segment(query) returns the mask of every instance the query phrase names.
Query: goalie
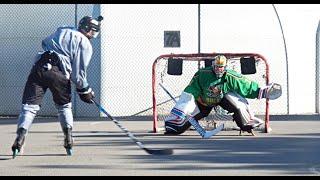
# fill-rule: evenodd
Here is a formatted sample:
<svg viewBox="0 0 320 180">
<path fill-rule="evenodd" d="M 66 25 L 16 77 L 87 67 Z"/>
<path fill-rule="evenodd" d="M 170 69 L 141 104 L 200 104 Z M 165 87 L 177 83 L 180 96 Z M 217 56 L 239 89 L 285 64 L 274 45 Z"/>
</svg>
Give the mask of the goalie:
<svg viewBox="0 0 320 180">
<path fill-rule="evenodd" d="M 227 58 L 222 55 L 217 55 L 211 67 L 206 67 L 196 72 L 188 86 L 185 88 L 176 104 L 171 111 L 170 115 L 165 120 L 165 134 L 177 135 L 186 131 L 191 125 L 195 127 L 197 131 L 201 134 L 195 126 L 199 127 L 198 121 L 203 118 L 208 116 L 214 107 L 219 105 L 230 113 L 233 113 L 233 119 L 241 131 L 245 131 L 249 133 L 253 133 L 251 130 L 263 124 L 263 121 L 255 117 L 250 109 L 246 98 L 255 99 L 255 98 L 260 99 L 264 98 L 275 99 L 279 98 L 281 95 L 281 86 L 278 84 L 272 83 L 264 87 L 260 87 L 258 83 L 249 79 L 234 71 L 227 68 Z"/>
</svg>

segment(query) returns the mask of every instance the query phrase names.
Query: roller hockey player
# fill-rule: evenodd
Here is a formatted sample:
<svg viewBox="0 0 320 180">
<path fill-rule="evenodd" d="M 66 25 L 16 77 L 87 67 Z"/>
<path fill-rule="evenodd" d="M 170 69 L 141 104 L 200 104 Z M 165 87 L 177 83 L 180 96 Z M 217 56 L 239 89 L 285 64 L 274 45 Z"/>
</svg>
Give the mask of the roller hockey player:
<svg viewBox="0 0 320 180">
<path fill-rule="evenodd" d="M 71 101 L 71 81 L 75 84 L 80 99 L 86 103 L 92 103 L 92 98 L 94 97 L 94 93 L 87 80 L 87 68 L 91 60 L 93 51 L 90 40 L 97 37 L 100 31 L 101 22 L 103 17 L 94 18 L 89 16 L 84 16 L 79 22 L 78 28 L 70 27 L 59 27 L 54 33 L 47 37 L 42 42 L 42 47 L 44 51 L 40 52 L 35 58 L 35 62 L 29 75 L 24 89 L 22 101 L 22 108 L 18 119 L 17 136 L 12 146 L 13 158 L 20 152 L 23 147 L 26 136 L 37 113 L 40 110 L 41 102 L 48 88 L 52 92 L 53 100 L 58 111 L 58 116 L 64 136 L 64 146 L 68 155 L 72 155 L 73 140 L 72 136 L 73 120 Z"/>
<path fill-rule="evenodd" d="M 241 131 L 245 131 L 254 135 L 252 129 L 253 129 L 263 124 L 263 121 L 254 116 L 254 115 L 250 109 L 246 98 L 255 99 L 255 98 L 259 99 L 263 98 L 276 99 L 281 96 L 281 91 L 274 94 L 274 82 L 265 87 L 260 87 L 259 84 L 246 78 L 240 74 L 232 70 L 227 69 L 227 58 L 221 54 L 215 57 L 212 67 L 209 67 L 201 69 L 196 73 L 189 84 L 182 93 L 179 99 L 171 111 L 170 115 L 165 120 L 165 134 L 177 135 L 185 132 L 192 125 L 203 138 L 208 138 L 208 136 L 204 136 L 204 129 L 199 125 L 198 121 L 203 118 L 208 116 L 214 107 L 219 106 L 231 113 L 233 113 L 233 119 Z"/>
</svg>

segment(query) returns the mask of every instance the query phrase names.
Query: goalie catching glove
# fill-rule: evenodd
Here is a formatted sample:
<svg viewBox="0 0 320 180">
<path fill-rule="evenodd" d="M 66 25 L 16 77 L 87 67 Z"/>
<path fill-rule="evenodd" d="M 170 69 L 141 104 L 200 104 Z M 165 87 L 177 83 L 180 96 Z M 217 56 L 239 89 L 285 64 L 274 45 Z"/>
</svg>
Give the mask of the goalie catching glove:
<svg viewBox="0 0 320 180">
<path fill-rule="evenodd" d="M 79 94 L 80 99 L 84 102 L 91 104 L 93 103 L 92 100 L 94 97 L 94 93 L 92 89 L 92 87 L 91 89 L 88 85 L 88 87 L 81 89 L 77 89 L 77 93 Z"/>
<path fill-rule="evenodd" d="M 282 89 L 280 84 L 275 83 L 271 83 L 269 84 L 265 87 L 264 88 L 260 88 L 259 95 L 258 94 L 258 99 L 267 98 L 271 100 L 274 100 L 278 98 L 282 95 Z"/>
</svg>

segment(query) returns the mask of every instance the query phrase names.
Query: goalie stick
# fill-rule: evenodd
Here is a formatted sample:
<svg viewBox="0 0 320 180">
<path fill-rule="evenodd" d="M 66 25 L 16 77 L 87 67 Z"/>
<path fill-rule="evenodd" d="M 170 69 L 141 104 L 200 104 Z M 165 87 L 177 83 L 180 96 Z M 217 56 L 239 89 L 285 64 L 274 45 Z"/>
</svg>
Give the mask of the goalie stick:
<svg viewBox="0 0 320 180">
<path fill-rule="evenodd" d="M 215 135 L 221 131 L 224 127 L 224 124 L 223 124 L 219 126 L 213 130 L 209 131 L 207 131 L 202 127 L 201 126 L 198 121 L 197 122 L 194 118 L 190 117 L 188 120 L 191 124 L 202 137 L 203 138 L 209 138 L 214 135 Z M 172 100 L 176 103 L 177 101 L 175 99 L 167 89 L 160 83 L 159 84 L 162 88 Z"/>
<path fill-rule="evenodd" d="M 176 104 L 177 102 L 175 99 L 167 89 L 160 83 L 159 84 L 161 87 L 167 94 Z"/>
<path fill-rule="evenodd" d="M 93 99 L 92 98 L 92 102 L 98 107 L 99 111 L 103 112 L 108 117 L 126 134 L 129 138 L 135 142 L 138 146 L 149 154 L 156 155 L 169 155 L 173 154 L 173 149 L 154 149 L 146 148 L 134 135 L 119 123 L 119 121 L 114 118 L 99 104 Z"/>
</svg>

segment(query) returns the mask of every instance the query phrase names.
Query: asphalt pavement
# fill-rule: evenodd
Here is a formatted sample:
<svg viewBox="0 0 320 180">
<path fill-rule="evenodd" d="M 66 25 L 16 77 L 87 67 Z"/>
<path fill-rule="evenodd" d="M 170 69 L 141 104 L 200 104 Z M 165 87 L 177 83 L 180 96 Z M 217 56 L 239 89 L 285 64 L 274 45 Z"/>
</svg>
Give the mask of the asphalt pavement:
<svg viewBox="0 0 320 180">
<path fill-rule="evenodd" d="M 312 116 L 284 117 L 280 116 L 273 118 L 271 122 L 272 132 L 268 133 L 256 132 L 256 137 L 246 133 L 239 137 L 239 131 L 222 131 L 210 139 L 203 139 L 194 131 L 190 131 L 178 136 L 168 136 L 161 133 L 151 133 L 152 121 L 143 119 L 128 120 L 120 119 L 120 123 L 136 136 L 145 147 L 154 149 L 169 148 L 174 148 L 174 155 L 149 155 L 136 144 L 111 121 L 104 118 L 87 118 L 75 119 L 74 130 L 75 145 L 73 149 L 73 156 L 67 156 L 63 144 L 63 134 L 59 123 L 56 118 L 36 118 L 28 134 L 23 154 L 12 159 L 11 146 L 15 136 L 17 118 L 0 118 L 0 176 L 7 176 L 115 176 L 120 176 L 124 175 L 135 176 L 217 176 L 320 176 L 320 116 Z"/>
</svg>

